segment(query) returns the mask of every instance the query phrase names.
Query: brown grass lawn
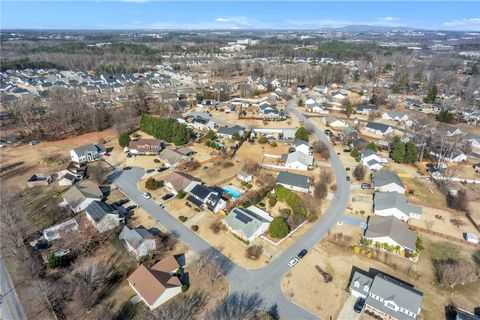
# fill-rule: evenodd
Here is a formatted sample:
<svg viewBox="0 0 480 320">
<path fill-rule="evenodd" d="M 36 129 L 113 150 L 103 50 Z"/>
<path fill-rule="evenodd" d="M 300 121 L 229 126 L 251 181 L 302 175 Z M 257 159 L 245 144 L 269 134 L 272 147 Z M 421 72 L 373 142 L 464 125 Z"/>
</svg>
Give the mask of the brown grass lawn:
<svg viewBox="0 0 480 320">
<path fill-rule="evenodd" d="M 445 247 L 444 243 L 435 238 L 424 235 L 425 249 L 417 265 L 400 258 L 388 255 L 386 261 L 383 254 L 379 256 L 380 260 L 370 259 L 361 255 L 356 255 L 351 251 L 338 246 L 328 240 L 324 240 L 313 248 L 304 259 L 285 276 L 282 281 L 282 288 L 285 294 L 290 297 L 296 303 L 323 318 L 336 317 L 349 293 L 345 291 L 347 287 L 351 271 L 353 266 L 366 270 L 374 268 L 415 285 L 416 289 L 424 292 L 424 300 L 422 310 L 422 319 L 444 319 L 444 306 L 451 302 L 468 310 L 472 310 L 478 303 L 475 297 L 480 296 L 480 288 L 478 281 L 465 287 L 456 289 L 454 293 L 436 284 L 430 257 L 437 254 L 440 247 Z M 333 282 L 326 284 L 321 276 L 315 269 L 316 264 L 333 276 Z M 469 259 L 473 249 L 449 243 L 465 258 Z M 335 227 L 332 233 L 355 234 L 353 227 L 343 225 Z M 359 237 L 358 232 L 353 238 Z M 413 272 L 409 273 L 410 268 Z"/>
</svg>

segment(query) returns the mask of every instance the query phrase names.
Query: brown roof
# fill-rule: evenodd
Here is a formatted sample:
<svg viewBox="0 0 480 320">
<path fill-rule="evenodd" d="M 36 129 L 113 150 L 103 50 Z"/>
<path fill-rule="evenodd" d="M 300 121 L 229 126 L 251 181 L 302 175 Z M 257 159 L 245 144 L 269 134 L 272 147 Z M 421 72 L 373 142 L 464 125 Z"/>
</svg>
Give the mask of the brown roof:
<svg viewBox="0 0 480 320">
<path fill-rule="evenodd" d="M 164 180 L 165 182 L 169 182 L 176 191 L 180 191 L 186 188 L 191 182 L 196 181 L 201 181 L 194 177 L 185 173 L 178 172 L 174 171 L 165 177 Z"/>
<path fill-rule="evenodd" d="M 175 271 L 180 266 L 173 255 L 157 263 L 153 267 L 149 268 L 142 264 L 127 278 L 128 282 L 133 286 L 146 302 L 150 305 L 154 304 L 157 299 L 162 295 L 165 290 L 169 288 L 181 286 L 181 283 L 178 277 L 170 275 L 169 272 Z"/>
<path fill-rule="evenodd" d="M 141 139 L 137 140 L 131 141 L 129 143 L 129 149 L 134 149 L 140 151 L 160 151 L 161 147 L 161 141 L 157 139 Z"/>
</svg>

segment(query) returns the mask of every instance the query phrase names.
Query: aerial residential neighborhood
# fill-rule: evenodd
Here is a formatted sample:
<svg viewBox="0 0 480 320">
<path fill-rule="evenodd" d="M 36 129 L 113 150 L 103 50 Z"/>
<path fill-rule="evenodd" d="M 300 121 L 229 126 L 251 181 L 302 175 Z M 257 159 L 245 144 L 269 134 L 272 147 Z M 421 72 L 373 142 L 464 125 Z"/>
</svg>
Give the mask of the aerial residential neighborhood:
<svg viewBox="0 0 480 320">
<path fill-rule="evenodd" d="M 33 319 L 292 320 L 329 319 L 349 320 L 408 319 L 480 320 L 480 34 L 478 2 L 332 2 L 155 1 L 29 2 L 2 2 L 0 82 L 0 319 Z"/>
</svg>

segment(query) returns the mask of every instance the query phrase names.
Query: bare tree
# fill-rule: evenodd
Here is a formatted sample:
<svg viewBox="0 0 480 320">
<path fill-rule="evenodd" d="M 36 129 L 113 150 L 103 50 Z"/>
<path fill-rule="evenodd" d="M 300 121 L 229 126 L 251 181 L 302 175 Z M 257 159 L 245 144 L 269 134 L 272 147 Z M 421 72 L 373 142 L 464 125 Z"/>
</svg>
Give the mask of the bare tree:
<svg viewBox="0 0 480 320">
<path fill-rule="evenodd" d="M 258 170 L 259 168 L 259 164 L 256 162 L 252 160 L 247 160 L 244 165 L 243 170 L 247 173 L 251 174 L 255 174 Z"/>
<path fill-rule="evenodd" d="M 360 164 L 356 166 L 353 171 L 353 176 L 359 181 L 363 180 L 365 176 L 366 172 L 366 171 L 365 167 L 361 164 Z"/>
<path fill-rule="evenodd" d="M 37 280 L 36 285 L 38 289 L 40 295 L 39 296 L 41 300 L 47 309 L 55 314 L 56 319 L 66 319 L 63 311 L 63 307 L 66 300 L 64 294 L 64 288 L 60 282 L 62 281 L 53 281 L 45 279 L 43 280 Z"/>
<path fill-rule="evenodd" d="M 88 173 L 89 179 L 100 185 L 104 183 L 105 183 L 107 175 L 109 171 L 109 170 L 104 163 L 100 162 L 97 162 L 90 165 L 89 165 L 88 169 Z"/>
<path fill-rule="evenodd" d="M 312 145 L 313 152 L 317 154 L 322 158 L 325 160 L 328 160 L 330 156 L 330 151 L 327 145 L 321 141 L 314 141 Z"/>
<path fill-rule="evenodd" d="M 324 181 L 318 181 L 314 188 L 314 197 L 319 200 L 325 199 L 327 197 L 328 193 L 328 189 L 326 183 L 322 182 Z"/>
<path fill-rule="evenodd" d="M 326 184 L 330 184 L 332 181 L 332 175 L 326 168 L 322 168 L 320 172 L 320 181 L 324 182 Z"/>
<path fill-rule="evenodd" d="M 427 229 L 429 230 L 433 229 L 432 228 L 435 223 L 435 221 L 433 220 L 425 220 L 424 223 Z"/>
<path fill-rule="evenodd" d="M 204 272 L 205 276 L 211 285 L 216 281 L 222 277 L 227 275 L 227 273 L 231 270 L 232 266 L 232 262 L 227 258 L 217 251 L 215 251 L 213 256 L 210 260 Z"/>
<path fill-rule="evenodd" d="M 440 261 L 437 261 L 434 263 L 437 279 L 440 283 L 447 285 L 453 290 L 457 285 L 465 285 L 476 281 L 479 279 L 479 275 L 474 265 L 466 261 L 460 260 L 444 260 Z"/>
<path fill-rule="evenodd" d="M 260 258 L 263 252 L 263 246 L 259 245 L 250 245 L 246 250 L 246 257 L 250 259 L 257 260 Z"/>
<path fill-rule="evenodd" d="M 250 319 L 261 307 L 263 303 L 263 299 L 257 294 L 243 292 L 241 293 L 234 293 L 229 295 L 217 305 L 215 309 L 210 312 L 206 317 L 207 320 L 239 320 Z"/>
</svg>

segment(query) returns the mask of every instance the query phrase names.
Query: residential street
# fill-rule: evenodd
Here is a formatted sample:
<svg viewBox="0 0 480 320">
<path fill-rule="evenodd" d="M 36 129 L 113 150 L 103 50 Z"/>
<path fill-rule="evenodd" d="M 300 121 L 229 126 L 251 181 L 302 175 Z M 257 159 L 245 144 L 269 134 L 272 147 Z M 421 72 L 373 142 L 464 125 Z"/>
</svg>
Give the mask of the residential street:
<svg viewBox="0 0 480 320">
<path fill-rule="evenodd" d="M 8 320 L 20 320 L 25 318 L 21 304 L 20 304 L 9 275 L 7 270 L 4 265 L 3 259 L 0 256 L 0 271 L 1 293 L 0 301 L 1 315 L 1 319 Z"/>
<path fill-rule="evenodd" d="M 329 143 L 328 139 L 316 126 L 314 133 L 317 139 L 324 142 L 330 146 L 330 161 L 335 174 L 337 189 L 333 200 L 330 206 L 317 222 L 300 238 L 267 266 L 256 270 L 247 270 L 238 266 L 229 260 L 232 266 L 227 275 L 231 288 L 231 292 L 240 292 L 257 293 L 264 299 L 267 309 L 276 305 L 279 314 L 282 319 L 316 319 L 316 316 L 296 305 L 283 295 L 280 285 L 281 278 L 290 270 L 287 264 L 290 259 L 295 256 L 303 249 L 310 249 L 326 236 L 330 229 L 334 226 L 338 219 L 344 212 L 348 203 L 350 194 L 350 186 L 346 179 L 346 172 L 342 163 Z M 137 188 L 137 183 L 144 173 L 143 169 L 136 168 L 130 170 L 118 171 L 111 177 L 112 182 L 118 186 L 122 192 L 139 205 L 162 225 L 173 233 L 192 250 L 197 252 L 211 247 L 209 244 L 175 218 L 162 209 L 150 199 L 145 199 Z M 300 112 L 295 109 L 295 100 L 290 100 L 288 109 L 304 123 L 310 123 Z"/>
</svg>

